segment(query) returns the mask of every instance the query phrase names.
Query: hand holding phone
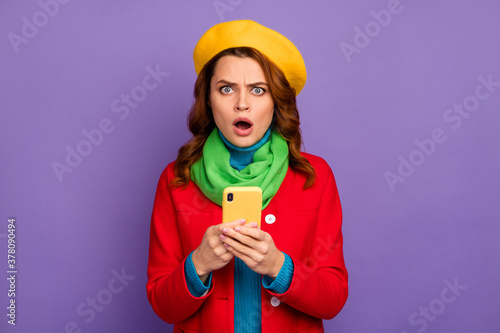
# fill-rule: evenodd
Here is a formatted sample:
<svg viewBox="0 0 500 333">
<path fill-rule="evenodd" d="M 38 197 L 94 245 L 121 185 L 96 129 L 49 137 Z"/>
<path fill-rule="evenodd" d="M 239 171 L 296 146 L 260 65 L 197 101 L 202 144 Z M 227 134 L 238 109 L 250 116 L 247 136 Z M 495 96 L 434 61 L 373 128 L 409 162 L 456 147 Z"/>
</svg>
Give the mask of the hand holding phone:
<svg viewBox="0 0 500 333">
<path fill-rule="evenodd" d="M 285 256 L 276 246 L 271 235 L 260 228 L 262 205 L 262 190 L 258 187 L 228 187 L 223 192 L 223 199 L 222 203 L 223 213 L 223 222 L 231 222 L 244 217 L 247 223 L 254 222 L 258 222 L 258 229 L 252 226 L 239 228 L 223 228 L 222 233 L 219 237 L 228 251 L 236 257 L 240 259 L 256 273 L 276 278 L 285 260 Z"/>
</svg>

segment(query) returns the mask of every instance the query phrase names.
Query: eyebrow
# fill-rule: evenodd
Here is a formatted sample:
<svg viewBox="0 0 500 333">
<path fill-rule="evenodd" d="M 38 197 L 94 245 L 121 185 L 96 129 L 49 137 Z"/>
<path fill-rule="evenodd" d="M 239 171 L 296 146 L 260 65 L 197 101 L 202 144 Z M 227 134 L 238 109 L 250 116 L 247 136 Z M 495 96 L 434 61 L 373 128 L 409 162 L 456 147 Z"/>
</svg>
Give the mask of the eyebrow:
<svg viewBox="0 0 500 333">
<path fill-rule="evenodd" d="M 236 83 L 232 82 L 222 79 L 218 81 L 217 81 L 216 85 L 222 84 L 226 84 L 232 86 L 237 85 Z M 254 82 L 247 85 L 248 86 L 250 87 L 255 86 L 262 85 L 269 86 L 266 82 L 262 82 L 261 81 L 257 82 Z"/>
</svg>

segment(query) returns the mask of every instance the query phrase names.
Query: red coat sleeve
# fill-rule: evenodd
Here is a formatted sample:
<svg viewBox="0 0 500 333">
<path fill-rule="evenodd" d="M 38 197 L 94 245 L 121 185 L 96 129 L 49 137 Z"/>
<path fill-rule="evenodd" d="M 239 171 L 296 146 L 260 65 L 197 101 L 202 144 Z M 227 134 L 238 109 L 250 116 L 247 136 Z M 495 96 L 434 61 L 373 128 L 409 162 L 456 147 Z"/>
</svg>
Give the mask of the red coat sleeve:
<svg viewBox="0 0 500 333">
<path fill-rule="evenodd" d="M 156 192 L 151 222 L 148 270 L 147 296 L 155 312 L 160 318 L 169 323 L 176 323 L 186 319 L 196 312 L 213 290 L 213 280 L 212 287 L 204 297 L 193 297 L 189 291 L 185 280 L 184 263 L 186 256 L 183 252 L 181 240 L 179 234 L 175 205 L 173 200 L 171 191 L 167 185 L 172 174 L 173 164 L 170 164 L 161 175 Z"/>
<path fill-rule="evenodd" d="M 327 163 L 321 159 L 322 163 L 314 164 L 317 174 L 317 185 L 322 186 L 322 194 L 318 211 L 317 225 L 313 237 L 313 244 L 307 258 L 299 258 L 291 256 L 294 266 L 294 272 L 290 288 L 283 294 L 270 293 L 282 301 L 294 308 L 317 318 L 330 319 L 338 314 L 346 302 L 348 293 L 347 281 L 348 277 L 344 261 L 342 248 L 343 240 L 341 228 L 342 220 L 342 215 L 339 196 L 333 174 Z"/>
</svg>

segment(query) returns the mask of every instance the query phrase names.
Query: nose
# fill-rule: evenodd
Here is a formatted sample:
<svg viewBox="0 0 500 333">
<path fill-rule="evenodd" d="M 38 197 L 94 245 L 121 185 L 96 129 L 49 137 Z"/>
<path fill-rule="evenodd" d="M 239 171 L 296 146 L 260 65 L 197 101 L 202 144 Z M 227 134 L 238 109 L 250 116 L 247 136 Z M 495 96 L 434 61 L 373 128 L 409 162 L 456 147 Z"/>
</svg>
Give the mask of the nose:
<svg viewBox="0 0 500 333">
<path fill-rule="evenodd" d="M 241 91 L 238 95 L 238 97 L 235 104 L 235 111 L 240 111 L 238 112 L 244 111 L 248 111 L 250 107 L 249 103 L 248 98 L 245 91 Z"/>
</svg>

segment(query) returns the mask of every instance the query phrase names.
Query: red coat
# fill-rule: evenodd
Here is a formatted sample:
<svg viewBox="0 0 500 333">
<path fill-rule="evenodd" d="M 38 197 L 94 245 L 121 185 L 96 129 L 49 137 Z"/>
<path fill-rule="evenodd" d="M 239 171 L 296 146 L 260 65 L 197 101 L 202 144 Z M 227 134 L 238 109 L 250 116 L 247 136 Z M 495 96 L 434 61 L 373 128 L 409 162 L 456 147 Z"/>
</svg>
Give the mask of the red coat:
<svg viewBox="0 0 500 333">
<path fill-rule="evenodd" d="M 277 249 L 288 254 L 293 259 L 294 273 L 290 288 L 286 293 L 277 295 L 261 287 L 262 332 L 323 332 L 322 319 L 331 319 L 341 310 L 347 298 L 347 273 L 343 258 L 341 224 L 342 218 L 340 202 L 333 174 L 327 163 L 317 156 L 303 153 L 315 169 L 317 177 L 313 187 L 303 191 L 305 177 L 289 168 L 286 176 L 278 192 L 262 213 L 261 228 L 272 236 Z M 198 298 L 191 295 L 186 284 L 184 272 L 184 259 L 198 247 L 207 228 L 222 221 L 222 208 L 208 200 L 191 180 L 186 188 L 168 189 L 167 185 L 173 176 L 173 163 L 170 163 L 160 177 L 152 215 L 147 288 L 148 298 L 156 314 L 166 322 L 175 324 L 174 332 L 234 332 L 234 260 L 223 268 L 213 272 L 212 285 L 207 295 Z"/>
</svg>

